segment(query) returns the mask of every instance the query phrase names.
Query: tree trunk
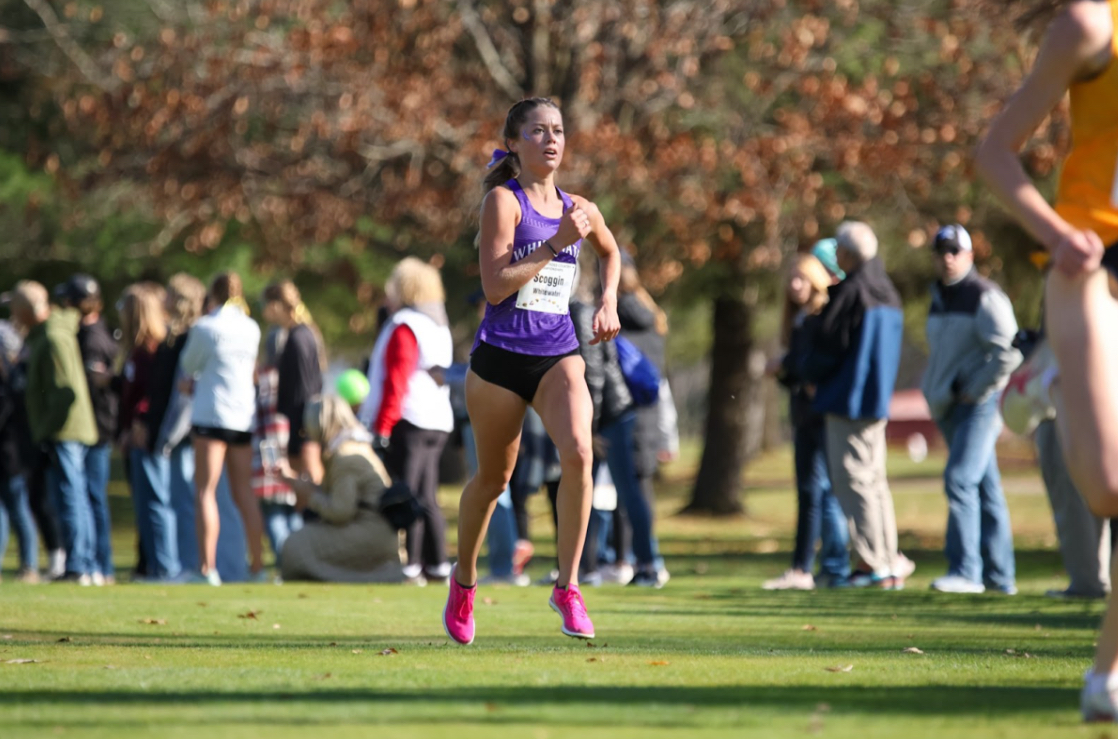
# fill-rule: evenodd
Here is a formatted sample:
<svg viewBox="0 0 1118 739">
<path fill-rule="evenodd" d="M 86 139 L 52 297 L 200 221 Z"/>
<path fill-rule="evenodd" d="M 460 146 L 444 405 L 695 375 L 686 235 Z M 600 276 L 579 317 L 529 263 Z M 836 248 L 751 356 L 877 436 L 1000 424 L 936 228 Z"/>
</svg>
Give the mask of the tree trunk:
<svg viewBox="0 0 1118 739">
<path fill-rule="evenodd" d="M 750 299 L 748 290 L 740 290 L 737 294 L 719 297 L 714 300 L 713 321 L 713 340 L 709 396 L 703 453 L 691 501 L 683 512 L 703 514 L 735 514 L 744 511 L 739 497 L 743 467 L 749 456 L 748 444 L 750 424 L 750 398 L 756 394 L 757 378 L 751 368 L 751 357 L 754 341 L 753 333 L 754 301 Z"/>
</svg>

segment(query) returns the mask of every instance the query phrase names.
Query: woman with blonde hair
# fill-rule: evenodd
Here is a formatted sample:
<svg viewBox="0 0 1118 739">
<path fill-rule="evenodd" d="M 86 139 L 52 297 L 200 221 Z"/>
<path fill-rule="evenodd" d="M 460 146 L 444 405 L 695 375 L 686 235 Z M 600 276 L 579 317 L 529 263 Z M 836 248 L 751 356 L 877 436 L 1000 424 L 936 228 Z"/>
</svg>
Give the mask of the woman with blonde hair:
<svg viewBox="0 0 1118 739">
<path fill-rule="evenodd" d="M 762 587 L 767 590 L 812 590 L 815 586 L 813 571 L 816 541 L 822 537 L 820 574 L 833 585 L 843 582 L 849 574 L 848 533 L 846 519 L 832 491 L 826 460 L 824 417 L 812 409 L 814 388 L 804 382 L 799 374 L 799 366 L 809 349 L 809 334 L 804 329 L 805 319 L 820 313 L 827 301 L 832 277 L 821 261 L 811 254 L 797 254 L 788 273 L 781 331 L 782 344 L 788 349 L 783 357 L 770 363 L 769 370 L 790 392 L 790 416 L 794 434 L 794 459 L 798 504 L 798 518 L 792 567 L 780 577 L 766 581 Z"/>
<path fill-rule="evenodd" d="M 278 372 L 278 386 L 276 392 L 276 411 L 288 419 L 289 431 L 286 453 L 292 467 L 298 472 L 307 472 L 315 482 L 321 481 L 323 472 L 320 445 L 306 437 L 303 428 L 304 408 L 310 399 L 321 394 L 323 386 L 322 374 L 326 367 L 324 344 L 298 289 L 289 279 L 269 284 L 263 293 L 264 317 L 267 322 L 282 329 L 287 334 L 276 364 Z"/>
<path fill-rule="evenodd" d="M 202 315 L 206 296 L 206 287 L 200 280 L 186 273 L 177 273 L 168 280 L 164 305 L 168 329 L 167 337 L 157 350 L 152 371 L 149 409 L 145 417 L 149 438 L 149 451 L 167 460 L 169 494 L 175 517 L 179 558 L 183 572 L 195 572 L 199 566 L 194 483 L 194 451 L 190 439 L 191 397 L 178 388 L 182 377 L 179 362 L 190 329 Z M 223 477 L 217 493 L 220 518 L 228 522 L 236 520 L 237 526 L 224 526 L 219 537 L 217 553 L 217 568 L 224 581 L 243 580 L 247 572 L 244 535 L 237 510 L 232 499 L 227 480 Z"/>
<path fill-rule="evenodd" d="M 217 542 L 221 527 L 216 495 L 223 471 L 227 467 L 233 498 L 242 516 L 251 563 L 250 581 L 261 582 L 268 578 L 263 566 L 262 518 L 251 485 L 252 450 L 251 445 L 255 403 L 254 373 L 261 335 L 259 327 L 249 316 L 240 277 L 229 271 L 216 277 L 208 290 L 212 311 L 199 319 L 190 332 L 180 360 L 184 375 L 193 379 L 192 431 L 195 457 L 195 486 L 197 497 L 197 523 L 201 578 L 210 584 L 221 585 L 221 579 L 215 565 Z"/>
<path fill-rule="evenodd" d="M 451 573 L 446 554 L 446 524 L 437 500 L 439 458 L 454 425 L 449 389 L 444 374 L 453 362 L 453 345 L 445 309 L 445 293 L 438 269 L 411 256 L 396 265 L 385 287 L 385 300 L 389 315 L 371 353 L 368 375 L 370 391 L 360 410 L 360 421 L 374 434 L 374 447 L 381 451 L 386 467 L 395 480 L 405 481 L 421 504 L 422 514 L 406 531 L 408 562 L 404 570 L 410 582 L 422 584 L 431 579 L 445 582 Z"/>
<path fill-rule="evenodd" d="M 334 395 L 307 402 L 303 426 L 308 437 L 322 446 L 326 473 L 320 485 L 304 474 L 298 475 L 281 462 L 282 478 L 294 491 L 300 507 L 312 511 L 318 518 L 289 536 L 283 548 L 281 572 L 284 581 L 308 580 L 330 582 L 401 582 L 404 578 L 399 558 L 397 531 L 380 511 L 381 499 L 390 482 L 384 466 L 371 447 L 372 436 L 358 421 L 345 401 Z"/>
<path fill-rule="evenodd" d="M 119 416 L 120 444 L 127 460 L 140 546 L 140 574 L 150 580 L 166 580 L 178 577 L 181 571 L 174 512 L 170 497 L 167 459 L 151 452 L 148 418 L 150 412 L 157 351 L 168 333 L 163 307 L 164 289 L 152 283 L 139 283 L 126 289 L 118 305 L 123 336 L 122 344 L 126 354 Z"/>
</svg>

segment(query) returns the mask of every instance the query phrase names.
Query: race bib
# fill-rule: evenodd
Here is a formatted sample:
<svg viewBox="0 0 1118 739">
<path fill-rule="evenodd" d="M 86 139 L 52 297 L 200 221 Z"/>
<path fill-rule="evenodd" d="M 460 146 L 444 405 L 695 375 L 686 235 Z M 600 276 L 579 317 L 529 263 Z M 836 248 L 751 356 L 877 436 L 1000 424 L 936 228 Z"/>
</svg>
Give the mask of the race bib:
<svg viewBox="0 0 1118 739">
<path fill-rule="evenodd" d="M 565 316 L 570 311 L 568 306 L 573 284 L 576 267 L 574 263 L 563 263 L 551 261 L 534 278 L 519 290 L 516 307 L 521 309 Z"/>
</svg>

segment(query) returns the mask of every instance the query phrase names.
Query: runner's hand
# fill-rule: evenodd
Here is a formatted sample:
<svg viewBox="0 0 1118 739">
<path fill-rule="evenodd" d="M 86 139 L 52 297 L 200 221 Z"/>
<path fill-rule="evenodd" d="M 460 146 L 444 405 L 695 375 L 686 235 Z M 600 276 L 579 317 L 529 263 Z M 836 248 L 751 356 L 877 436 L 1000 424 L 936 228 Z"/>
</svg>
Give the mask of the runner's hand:
<svg viewBox="0 0 1118 739">
<path fill-rule="evenodd" d="M 1055 268 L 1068 277 L 1076 277 L 1095 271 L 1100 267 L 1105 247 L 1098 235 L 1092 230 L 1076 230 L 1065 234 L 1057 244 L 1052 253 Z"/>
<path fill-rule="evenodd" d="M 554 247 L 558 250 L 565 249 L 587 235 L 590 231 L 590 218 L 579 206 L 572 206 L 563 213 L 557 233 L 550 239 Z"/>
<path fill-rule="evenodd" d="M 611 301 L 602 303 L 596 312 L 593 321 L 594 338 L 588 343 L 593 346 L 601 341 L 610 341 L 618 336 L 620 329 L 620 324 L 615 304 Z"/>
</svg>

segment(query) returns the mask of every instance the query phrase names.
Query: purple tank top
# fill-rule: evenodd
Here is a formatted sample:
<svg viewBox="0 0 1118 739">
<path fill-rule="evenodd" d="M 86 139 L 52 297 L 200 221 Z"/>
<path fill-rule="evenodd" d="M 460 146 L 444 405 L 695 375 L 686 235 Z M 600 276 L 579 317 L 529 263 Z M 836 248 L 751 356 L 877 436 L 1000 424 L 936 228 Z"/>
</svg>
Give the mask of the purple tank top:
<svg viewBox="0 0 1118 739">
<path fill-rule="evenodd" d="M 560 356 L 577 349 L 579 344 L 570 315 L 559 315 L 517 308 L 518 293 L 514 293 L 497 305 L 487 304 L 485 315 L 478 329 L 472 352 L 483 342 L 511 352 L 536 356 Z M 511 265 L 522 260 L 539 248 L 548 248 L 543 242 L 556 234 L 560 220 L 545 217 L 536 212 L 517 180 L 511 178 L 505 185 L 514 193 L 521 207 L 521 219 L 515 230 Z M 563 250 L 553 261 L 564 263 L 577 264 L 581 240 Z M 566 209 L 572 205 L 572 199 L 556 187 Z"/>
</svg>

